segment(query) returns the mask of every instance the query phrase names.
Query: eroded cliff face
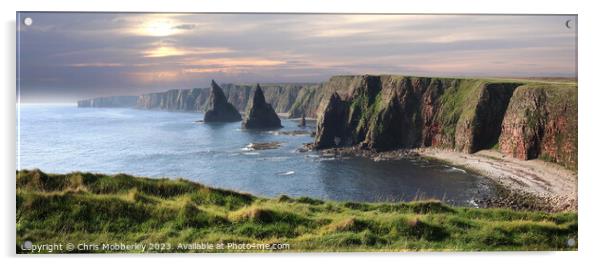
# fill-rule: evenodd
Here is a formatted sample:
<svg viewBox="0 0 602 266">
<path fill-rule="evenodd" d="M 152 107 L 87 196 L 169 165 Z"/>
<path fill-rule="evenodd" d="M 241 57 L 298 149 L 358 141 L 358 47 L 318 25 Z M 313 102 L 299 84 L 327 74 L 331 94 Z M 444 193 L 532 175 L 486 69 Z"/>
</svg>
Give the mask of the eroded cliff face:
<svg viewBox="0 0 602 266">
<path fill-rule="evenodd" d="M 472 153 L 483 149 L 498 148 L 502 153 L 521 159 L 541 158 L 573 169 L 577 169 L 577 90 L 576 85 L 526 81 L 509 82 L 479 79 L 411 77 L 384 75 L 365 75 L 361 76 L 336 76 L 321 84 L 267 84 L 262 86 L 265 100 L 278 113 L 289 113 L 289 117 L 318 117 L 317 130 L 314 144 L 317 149 L 357 145 L 362 148 L 377 151 L 383 151 L 401 148 L 437 147 Z M 174 111 L 206 111 L 209 106 L 209 88 L 204 89 L 172 90 L 166 92 L 146 94 L 137 98 L 136 107 L 146 109 L 158 109 Z M 253 89 L 251 85 L 224 84 L 223 89 L 225 97 L 240 112 L 248 111 L 252 103 Z M 77 102 L 79 107 L 101 107 L 120 104 L 122 99 L 114 96 Z M 129 96 L 126 105 L 133 99 Z"/>
<path fill-rule="evenodd" d="M 287 113 L 290 118 L 299 118 L 303 116 L 314 118 L 317 117 L 318 109 L 322 101 L 328 98 L 334 91 L 345 92 L 347 88 L 344 83 L 348 82 L 348 78 L 344 76 L 333 77 L 329 82 L 321 84 L 300 83 L 264 84 L 262 86 L 266 101 L 272 106 L 277 113 Z M 194 89 L 179 89 L 141 95 L 136 99 L 132 98 L 134 103 L 127 106 L 143 109 L 153 109 L 171 111 L 202 112 L 208 111 L 210 88 L 196 88 Z M 232 103 L 239 112 L 246 112 L 250 105 L 254 90 L 253 85 L 239 84 L 222 84 L 222 89 L 227 98 L 228 102 Z M 101 98 L 86 100 L 89 102 L 97 101 Z M 81 107 L 87 107 L 86 102 L 82 101 Z"/>
<path fill-rule="evenodd" d="M 203 112 L 209 109 L 209 102 L 210 88 L 197 88 L 193 89 L 188 89 L 172 90 L 164 92 L 146 94 L 139 96 L 136 106 L 137 108 L 146 109 L 156 109 L 172 111 L 180 111 Z M 290 117 L 301 117 L 302 112 L 298 110 L 308 110 L 308 114 L 315 114 L 315 110 L 312 110 L 300 103 L 310 102 L 298 99 L 300 95 L 306 95 L 310 88 L 314 88 L 318 85 L 308 84 L 267 84 L 262 86 L 266 101 L 279 113 L 286 113 L 293 109 L 293 105 L 297 104 L 297 112 Z M 253 85 L 227 84 L 221 86 L 228 102 L 232 103 L 239 112 L 245 112 L 251 104 L 254 89 Z"/>
<path fill-rule="evenodd" d="M 525 85 L 520 87 L 515 91 L 502 124 L 502 131 L 499 140 L 499 148 L 504 153 L 524 160 L 538 158 L 557 163 L 571 169 L 577 169 L 577 126 L 578 122 L 577 103 L 577 89 L 573 87 L 553 87 L 545 85 Z"/>
<path fill-rule="evenodd" d="M 331 105 L 340 103 L 329 101 L 323 116 L 330 116 L 327 110 L 336 110 L 340 117 L 332 122 L 341 125 L 331 125 L 319 118 L 316 143 L 326 143 L 322 131 L 329 127 L 345 128 L 344 133 L 339 136 L 342 145 L 352 145 L 359 144 L 364 148 L 382 151 L 400 148 L 412 148 L 424 146 L 438 146 L 470 152 L 495 145 L 501 129 L 493 124 L 500 124 L 513 90 L 518 84 L 505 83 L 497 84 L 490 84 L 477 80 L 447 79 L 388 76 L 358 76 L 351 79 L 351 88 L 345 96 L 341 97 L 342 105 L 348 106 L 344 112 Z"/>
<path fill-rule="evenodd" d="M 151 93 L 142 95 L 138 97 L 136 105 L 137 108 L 146 109 L 156 109 L 172 111 L 201 111 L 201 107 L 207 106 L 210 92 L 210 88 L 199 89 L 199 88 L 192 89 L 170 90 L 165 92 Z"/>
<path fill-rule="evenodd" d="M 447 148 L 468 153 L 499 147 L 503 153 L 522 159 L 543 158 L 568 166 L 576 164 L 576 135 L 577 131 L 576 88 L 562 89 L 555 88 L 537 89 L 519 82 L 504 82 L 491 80 L 384 76 L 344 76 L 345 81 L 338 79 L 336 85 L 326 83 L 322 86 L 340 86 L 318 109 L 318 125 L 314 144 L 317 149 L 357 145 L 362 148 L 377 151 L 384 151 L 402 148 L 433 147 Z"/>
<path fill-rule="evenodd" d="M 91 107 L 95 108 L 106 107 L 112 108 L 119 107 L 135 107 L 138 97 L 136 96 L 110 96 L 108 97 L 101 97 L 89 99 L 81 100 L 77 102 L 78 107 Z"/>
</svg>

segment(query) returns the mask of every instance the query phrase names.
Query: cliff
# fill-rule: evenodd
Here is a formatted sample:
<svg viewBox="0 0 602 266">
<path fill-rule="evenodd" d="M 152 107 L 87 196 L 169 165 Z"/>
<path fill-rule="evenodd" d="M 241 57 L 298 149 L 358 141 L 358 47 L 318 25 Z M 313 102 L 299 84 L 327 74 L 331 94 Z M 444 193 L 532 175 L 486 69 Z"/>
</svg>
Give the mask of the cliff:
<svg viewBox="0 0 602 266">
<path fill-rule="evenodd" d="M 314 147 L 319 149 L 333 147 L 358 145 L 362 148 L 377 151 L 382 151 L 401 148 L 438 147 L 471 153 L 484 149 L 496 148 L 505 154 L 522 159 L 540 158 L 563 165 L 571 169 L 577 169 L 577 86 L 570 83 L 522 80 L 410 77 L 386 75 L 376 76 L 364 75 L 360 76 L 335 76 L 322 84 L 264 84 L 263 91 L 265 101 L 278 113 L 288 112 L 289 117 L 299 118 L 305 115 L 318 118 L 316 137 Z M 138 97 L 135 106 L 144 109 L 157 109 L 173 111 L 206 111 L 209 106 L 209 88 L 195 88 L 147 94 Z M 222 84 L 225 97 L 240 112 L 248 110 L 252 101 L 253 87 L 249 85 Z M 99 98 L 77 102 L 79 107 L 127 107 L 132 105 L 132 96 Z"/>
<path fill-rule="evenodd" d="M 210 92 L 209 88 L 197 88 L 193 89 L 189 89 L 171 90 L 163 92 L 144 94 L 138 97 L 135 106 L 142 109 L 156 109 L 172 111 L 200 111 L 207 105 Z"/>
<path fill-rule="evenodd" d="M 554 86 L 537 84 L 535 85 L 525 85 L 518 88 L 515 92 L 508 107 L 502 125 L 499 147 L 502 152 L 524 160 L 536 158 L 541 158 L 548 161 L 558 163 L 572 169 L 577 169 L 577 128 L 578 124 L 577 97 L 577 87 L 565 86 Z"/>
<path fill-rule="evenodd" d="M 81 100 L 77 102 L 78 107 L 92 107 L 96 108 L 105 107 L 135 107 L 139 96 L 111 96 L 109 97 L 103 97 Z"/>
<path fill-rule="evenodd" d="M 339 77 L 333 77 L 329 82 L 321 84 L 300 83 L 264 84 L 262 86 L 266 102 L 270 104 L 277 113 L 288 113 L 290 118 L 300 118 L 304 114 L 308 117 L 317 117 L 317 110 L 322 100 L 328 97 L 334 92 L 344 87 L 340 83 L 344 83 L 348 80 L 343 76 Z M 130 102 L 127 107 L 134 107 L 142 109 L 151 109 L 171 111 L 204 112 L 208 111 L 210 88 L 195 88 L 193 89 L 177 89 L 161 92 L 144 94 L 135 99 L 133 104 Z M 246 84 L 222 84 L 221 86 L 228 102 L 232 103 L 239 112 L 245 112 L 250 105 L 254 87 Z M 110 99 L 100 98 L 96 98 L 85 101 L 107 101 L 110 102 Z M 86 106 L 83 100 L 81 107 L 102 107 L 100 106 Z"/>
<path fill-rule="evenodd" d="M 172 90 L 164 92 L 145 94 L 140 96 L 137 101 L 136 107 L 143 109 L 156 109 L 172 111 L 182 111 L 203 112 L 208 109 L 210 88 L 196 88 L 194 89 L 188 89 Z M 310 103 L 309 99 L 305 100 L 297 99 L 300 97 L 306 97 L 308 91 L 318 86 L 310 84 L 266 84 L 262 86 L 266 102 L 271 105 L 277 113 L 287 113 L 296 105 L 296 110 L 303 110 L 305 107 L 296 102 L 305 102 Z M 244 112 L 250 105 L 254 87 L 252 85 L 238 84 L 222 84 L 221 86 L 228 102 L 232 103 L 239 112 Z M 301 111 L 297 111 L 292 117 L 299 117 L 302 115 Z M 311 112 L 315 116 L 315 111 Z M 312 104 L 316 101 L 311 101 Z"/>
<path fill-rule="evenodd" d="M 577 147 L 577 110 L 576 85 L 559 85 L 534 82 L 507 81 L 478 79 L 467 79 L 364 75 L 333 78 L 321 87 L 337 87 L 331 95 L 318 109 L 318 122 L 314 147 L 318 149 L 357 145 L 365 150 L 384 151 L 402 148 L 439 147 L 469 153 L 484 149 L 499 148 L 502 153 L 521 159 L 543 158 L 576 169 Z"/>
</svg>

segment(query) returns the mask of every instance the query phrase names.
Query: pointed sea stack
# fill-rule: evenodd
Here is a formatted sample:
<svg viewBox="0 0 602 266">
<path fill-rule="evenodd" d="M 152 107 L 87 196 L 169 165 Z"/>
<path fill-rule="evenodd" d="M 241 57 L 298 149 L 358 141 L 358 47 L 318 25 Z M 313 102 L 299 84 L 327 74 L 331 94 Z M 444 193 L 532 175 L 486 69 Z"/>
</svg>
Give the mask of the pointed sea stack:
<svg viewBox="0 0 602 266">
<path fill-rule="evenodd" d="M 212 80 L 211 85 L 211 90 L 210 95 L 208 100 L 209 102 L 208 111 L 205 113 L 204 122 L 234 122 L 241 121 L 242 119 L 240 114 L 234 106 L 230 103 L 228 101 L 219 85 Z"/>
<path fill-rule="evenodd" d="M 282 127 L 281 122 L 278 116 L 270 104 L 266 103 L 264 95 L 261 87 L 257 84 L 253 97 L 251 105 L 248 110 L 245 119 L 242 123 L 242 128 L 251 129 L 261 129 L 278 128 Z"/>
</svg>

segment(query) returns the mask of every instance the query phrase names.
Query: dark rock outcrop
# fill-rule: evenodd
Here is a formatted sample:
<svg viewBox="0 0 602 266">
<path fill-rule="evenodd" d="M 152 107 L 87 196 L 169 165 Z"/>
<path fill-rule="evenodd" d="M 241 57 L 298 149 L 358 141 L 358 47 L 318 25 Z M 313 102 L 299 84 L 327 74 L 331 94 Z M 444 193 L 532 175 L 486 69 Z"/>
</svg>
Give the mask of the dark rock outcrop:
<svg viewBox="0 0 602 266">
<path fill-rule="evenodd" d="M 378 151 L 383 151 L 401 148 L 412 148 L 430 146 L 449 148 L 471 153 L 481 149 L 491 148 L 496 144 L 501 130 L 500 125 L 513 90 L 520 84 L 516 83 L 491 83 L 480 80 L 464 79 L 447 79 L 389 76 L 366 76 L 352 77 L 349 84 L 352 88 L 344 98 L 334 95 L 326 106 L 323 117 L 318 120 L 318 129 L 315 143 L 318 148 L 333 146 L 323 144 L 333 142 L 325 139 L 333 137 L 325 133 L 325 127 L 332 127 L 338 132 L 336 137 L 340 138 L 342 144 L 346 146 L 359 144 L 363 148 Z M 333 115 L 338 117 L 330 120 L 338 125 L 323 124 Z"/>
<path fill-rule="evenodd" d="M 248 129 L 259 129 L 278 128 L 282 127 L 280 119 L 270 104 L 266 103 L 264 95 L 261 87 L 257 83 L 254 93 L 251 104 L 249 107 L 244 120 L 242 123 L 242 127 Z"/>
<path fill-rule="evenodd" d="M 281 122 L 275 112 L 288 112 L 290 118 L 317 117 L 315 148 L 325 148 L 357 145 L 361 148 L 379 152 L 398 148 L 437 147 L 471 153 L 483 149 L 498 148 L 502 153 L 521 159 L 541 158 L 573 169 L 577 169 L 577 87 L 568 83 L 559 84 L 531 81 L 510 82 L 480 79 L 409 77 L 385 75 L 380 76 L 365 75 L 361 76 L 335 76 L 321 84 L 269 84 L 260 89 L 261 97 L 254 97 L 252 85 L 224 84 L 222 94 L 238 111 L 256 109 L 272 122 L 255 122 L 254 115 L 243 124 L 252 127 L 266 123 L 270 126 L 279 127 Z M 136 108 L 178 111 L 207 111 L 211 105 L 209 88 L 172 90 L 166 92 L 146 94 L 137 98 Z M 133 96 L 125 96 L 130 98 L 108 97 L 79 101 L 78 107 L 128 107 L 132 105 Z M 263 100 L 262 108 L 256 107 L 255 98 Z"/>
<path fill-rule="evenodd" d="M 211 85 L 211 92 L 209 96 L 208 109 L 205 113 L 204 122 L 236 122 L 242 120 L 241 115 L 233 105 L 227 101 L 227 99 L 219 85 L 212 80 Z"/>
<path fill-rule="evenodd" d="M 348 135 L 346 124 L 341 122 L 347 118 L 347 103 L 341 99 L 341 98 L 335 91 L 326 103 L 323 115 L 318 117 L 315 142 L 315 148 L 319 149 L 333 147 L 341 146 L 341 139 Z"/>
<path fill-rule="evenodd" d="M 142 109 L 155 109 L 171 111 L 205 112 L 209 107 L 209 102 L 210 88 L 196 88 L 194 89 L 180 89 L 163 92 L 144 94 L 139 97 L 135 107 Z M 290 84 L 267 84 L 262 87 L 266 101 L 272 105 L 276 112 L 287 113 L 295 108 L 301 110 L 309 101 L 303 101 L 308 94 L 306 93 L 309 89 L 318 86 L 314 84 L 300 84 L 292 83 Z M 247 109 L 251 102 L 254 88 L 252 85 L 240 84 L 222 84 L 221 87 L 227 99 L 235 108 L 241 112 Z M 295 112 L 295 114 L 291 113 L 291 117 L 300 117 L 301 113 Z M 308 112 L 315 116 L 315 110 Z"/>
<path fill-rule="evenodd" d="M 455 145 L 456 149 L 464 152 L 471 153 L 484 149 L 488 149 L 493 147 L 497 144 L 501 131 L 501 127 L 508 104 L 514 91 L 518 84 L 514 83 L 485 83 L 480 86 L 477 91 L 478 94 L 475 106 L 469 106 L 471 114 L 456 127 L 456 136 Z"/>
<path fill-rule="evenodd" d="M 349 88 L 348 84 L 351 76 L 334 76 L 327 82 L 321 84 L 303 83 L 287 83 L 265 84 L 262 87 L 266 101 L 273 106 L 274 110 L 279 113 L 288 113 L 290 118 L 299 118 L 304 114 L 308 117 L 317 118 L 318 110 L 321 102 L 328 99 L 333 92 L 346 93 Z M 188 89 L 172 90 L 164 92 L 144 94 L 139 97 L 136 107 L 143 109 L 156 109 L 172 111 L 183 111 L 202 112 L 207 110 L 207 105 L 210 88 L 196 88 L 194 89 Z M 245 111 L 251 103 L 254 87 L 246 84 L 222 84 L 222 88 L 229 102 L 233 104 L 239 111 Z"/>
<path fill-rule="evenodd" d="M 327 82 L 321 84 L 307 83 L 284 83 L 264 84 L 262 88 L 266 102 L 270 103 L 277 113 L 288 113 L 290 118 L 299 118 L 304 114 L 308 117 L 317 118 L 318 110 L 321 102 L 327 100 L 333 92 L 346 93 L 349 88 L 348 84 L 351 76 L 334 76 Z M 161 92 L 144 94 L 138 97 L 135 107 L 141 109 L 149 109 L 173 111 L 205 112 L 208 108 L 210 88 L 195 88 L 193 89 L 177 89 Z M 247 110 L 250 104 L 254 89 L 253 85 L 243 84 L 222 84 L 221 86 L 225 96 L 240 112 Z"/>
<path fill-rule="evenodd" d="M 354 146 L 378 152 L 402 148 L 437 147 L 472 153 L 480 150 L 499 147 L 504 154 L 523 159 L 540 158 L 559 163 L 570 168 L 576 167 L 577 153 L 577 113 L 576 88 L 559 88 L 560 85 L 550 85 L 546 88 L 538 88 L 536 82 L 509 82 L 475 79 L 460 79 L 365 75 L 346 77 L 347 81 L 337 80 L 338 85 L 343 87 L 336 89 L 320 108 L 314 147 L 318 149 L 346 146 Z M 325 83 L 324 87 L 333 86 Z"/>
<path fill-rule="evenodd" d="M 137 102 L 138 96 L 111 96 L 107 97 L 101 97 L 83 100 L 77 102 L 78 107 L 82 108 L 86 107 L 97 108 L 126 108 L 135 107 Z"/>
</svg>

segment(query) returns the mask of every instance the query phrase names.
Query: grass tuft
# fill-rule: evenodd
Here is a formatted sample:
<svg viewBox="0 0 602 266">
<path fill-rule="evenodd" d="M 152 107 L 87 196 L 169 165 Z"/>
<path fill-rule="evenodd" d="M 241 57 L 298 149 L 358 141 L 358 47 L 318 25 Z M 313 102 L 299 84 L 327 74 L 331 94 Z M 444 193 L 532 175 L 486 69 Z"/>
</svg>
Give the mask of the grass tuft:
<svg viewBox="0 0 602 266">
<path fill-rule="evenodd" d="M 575 250 L 578 246 L 567 246 L 567 239 L 577 240 L 577 213 L 553 213 L 451 207 L 436 201 L 397 203 L 360 203 L 325 201 L 308 198 L 293 199 L 286 196 L 270 199 L 219 189 L 215 189 L 184 180 L 152 179 L 121 175 L 108 175 L 84 173 L 74 173 L 62 175 L 44 173 L 38 170 L 17 172 L 16 218 L 17 244 L 27 240 L 37 243 L 111 243 L 115 242 L 142 243 L 169 243 L 176 247 L 178 243 L 226 242 L 247 243 L 288 243 L 293 251 L 378 251 L 425 250 Z M 16 247 L 19 254 L 28 252 Z"/>
</svg>

